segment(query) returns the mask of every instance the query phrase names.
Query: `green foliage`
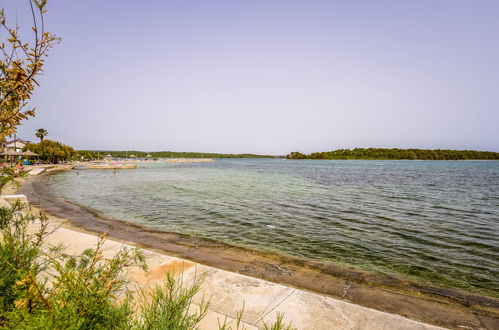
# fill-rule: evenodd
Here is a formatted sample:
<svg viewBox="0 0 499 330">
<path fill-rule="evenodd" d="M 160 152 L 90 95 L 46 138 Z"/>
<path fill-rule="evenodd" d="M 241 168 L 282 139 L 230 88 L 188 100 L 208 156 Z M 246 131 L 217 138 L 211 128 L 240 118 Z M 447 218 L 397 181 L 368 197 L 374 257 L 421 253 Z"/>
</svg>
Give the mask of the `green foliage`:
<svg viewBox="0 0 499 330">
<path fill-rule="evenodd" d="M 98 158 L 102 159 L 102 155 L 98 155 L 95 153 L 87 151 L 75 151 L 75 153 L 73 155 L 73 160 L 80 161 L 88 161 L 93 160 Z"/>
<path fill-rule="evenodd" d="M 444 150 L 438 149 L 434 150 L 426 149 L 400 149 L 370 148 L 357 148 L 353 149 L 340 149 L 333 151 L 312 153 L 308 155 L 297 152 L 292 152 L 285 157 L 291 159 L 376 159 L 380 160 L 384 159 L 389 160 L 476 160 L 499 160 L 499 153 L 495 152 L 467 150 Z"/>
<path fill-rule="evenodd" d="M 0 168 L 0 191 L 7 183 L 12 182 L 17 185 L 19 185 L 19 184 L 16 180 L 16 178 L 24 177 L 26 176 L 26 172 L 18 170 L 12 167 L 7 167 L 3 168 Z"/>
<path fill-rule="evenodd" d="M 286 156 L 286 158 L 291 159 L 305 159 L 309 157 L 309 156 L 306 155 L 298 152 L 292 152 Z"/>
<path fill-rule="evenodd" d="M 199 279 L 190 285 L 183 285 L 179 279 L 171 274 L 167 275 L 164 285 L 155 287 L 152 291 L 141 291 L 139 303 L 135 306 L 132 293 L 127 287 L 128 281 L 126 270 L 132 266 L 146 267 L 143 255 L 135 249 L 122 249 L 109 260 L 103 256 L 104 235 L 99 236 L 95 249 L 87 249 L 80 255 L 68 255 L 62 246 L 49 246 L 45 240 L 51 232 L 46 217 L 42 215 L 38 217 L 22 213 L 22 205 L 18 203 L 11 208 L 0 208 L 0 328 L 15 329 L 174 329 L 182 330 L 194 329 L 206 314 L 208 305 L 203 299 L 197 312 L 190 311 L 192 298 L 199 292 L 201 283 Z M 273 330 L 292 329 L 281 321 L 283 316 L 279 316 L 276 322 L 266 327 Z M 239 311 L 236 329 L 241 329 L 241 319 L 243 311 Z M 219 329 L 229 329 L 224 325 Z"/>
<path fill-rule="evenodd" d="M 218 323 L 218 329 L 221 330 L 246 330 L 246 328 L 242 323 L 242 317 L 244 313 L 244 311 L 245 305 L 243 301 L 243 305 L 241 309 L 237 311 L 236 319 L 235 328 L 227 324 L 227 318 L 226 316 L 222 324 L 219 319 L 217 319 Z"/>
<path fill-rule="evenodd" d="M 285 314 L 277 312 L 276 319 L 274 322 L 270 323 L 263 322 L 263 330 L 296 330 L 290 323 L 286 324 L 283 320 Z M 227 318 L 225 318 L 222 324 L 218 319 L 218 330 L 247 330 L 247 328 L 243 325 L 242 321 L 242 317 L 244 313 L 244 302 L 242 309 L 237 312 L 235 323 L 235 328 L 227 324 Z"/>
<path fill-rule="evenodd" d="M 0 230 L 1 234 L 0 247 L 0 314 L 0 327 L 5 313 L 14 309 L 14 303 L 24 295 L 17 287 L 17 283 L 27 276 L 38 273 L 42 270 L 37 259 L 41 252 L 41 245 L 47 233 L 46 226 L 42 224 L 36 236 L 28 233 L 28 226 L 35 222 L 35 217 L 31 215 L 21 215 L 19 212 L 22 206 L 18 203 L 10 209 L 6 208 L 0 208 Z M 43 216 L 40 220 L 44 221 Z M 28 307 L 32 308 L 31 303 Z"/>
<path fill-rule="evenodd" d="M 264 330 L 290 330 L 295 329 L 290 325 L 292 324 L 288 324 L 284 323 L 283 318 L 284 318 L 284 314 L 280 313 L 277 313 L 276 319 L 277 320 L 270 324 L 264 323 Z"/>
<path fill-rule="evenodd" d="M 179 279 L 169 272 L 162 286 L 157 285 L 150 294 L 142 292 L 142 298 L 140 312 L 141 317 L 136 319 L 133 328 L 140 329 L 155 329 L 159 330 L 164 329 L 176 329 L 181 330 L 194 329 L 199 322 L 203 319 L 207 312 L 208 304 L 204 302 L 201 303 L 197 312 L 191 314 L 189 311 L 192 299 L 200 290 L 201 282 L 198 278 L 191 286 L 185 288 L 180 285 Z"/>
<path fill-rule="evenodd" d="M 63 248 L 59 246 L 48 248 L 45 244 L 46 237 L 50 234 L 46 217 L 42 216 L 38 218 L 20 213 L 20 206 L 16 205 L 12 209 L 0 208 L 0 228 L 2 236 L 0 243 L 0 327 L 11 328 L 64 329 L 121 329 L 129 326 L 132 313 L 130 298 L 126 289 L 127 280 L 123 269 L 132 265 L 145 266 L 142 255 L 135 250 L 122 249 L 112 259 L 104 259 L 102 254 L 103 236 L 99 238 L 96 249 L 88 249 L 79 256 L 72 256 L 65 253 Z M 115 303 L 121 294 L 125 294 L 120 303 Z"/>
<path fill-rule="evenodd" d="M 48 135 L 48 131 L 47 130 L 43 128 L 38 128 L 40 129 L 37 129 L 35 133 L 36 137 L 38 137 L 40 140 L 40 142 L 43 141 L 44 137 Z"/>
<path fill-rule="evenodd" d="M 145 267 L 143 256 L 135 250 L 122 249 L 110 259 L 105 259 L 102 254 L 103 250 L 104 236 L 100 236 L 95 249 L 87 249 L 79 256 L 68 256 L 55 248 L 49 257 L 49 263 L 53 276 L 48 280 L 53 286 L 46 294 L 48 303 L 47 310 L 54 324 L 61 328 L 66 328 L 78 324 L 80 328 L 87 329 L 110 328 L 121 329 L 128 326 L 130 317 L 133 313 L 130 304 L 131 297 L 125 289 L 128 282 L 125 272 L 126 267 L 137 265 Z M 121 303 L 115 303 L 115 299 L 119 298 L 123 295 Z"/>
<path fill-rule="evenodd" d="M 62 161 L 66 161 L 72 159 L 74 152 L 73 148 L 56 141 L 50 140 L 44 140 L 39 143 L 35 144 L 30 143 L 25 145 L 24 150 L 30 150 L 38 154 L 40 159 L 47 162 L 56 164 Z"/>
</svg>

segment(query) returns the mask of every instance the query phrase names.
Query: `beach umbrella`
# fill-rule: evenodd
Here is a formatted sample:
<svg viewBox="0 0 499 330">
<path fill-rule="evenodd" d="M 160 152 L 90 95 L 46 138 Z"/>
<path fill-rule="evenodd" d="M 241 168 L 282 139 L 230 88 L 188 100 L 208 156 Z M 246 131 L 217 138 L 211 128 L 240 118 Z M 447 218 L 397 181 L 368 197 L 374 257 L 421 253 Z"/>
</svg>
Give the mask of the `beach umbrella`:
<svg viewBox="0 0 499 330">
<path fill-rule="evenodd" d="M 18 155 L 25 156 L 37 156 L 39 155 L 29 150 L 26 151 L 21 153 Z"/>
<path fill-rule="evenodd" d="M 128 156 L 131 158 L 137 158 L 137 156 L 132 154 L 133 155 Z"/>
<path fill-rule="evenodd" d="M 9 150 L 5 152 L 0 154 L 0 155 L 5 156 L 18 156 L 22 155 L 22 154 L 13 149 L 9 149 Z"/>
<path fill-rule="evenodd" d="M 153 157 L 149 154 L 144 157 L 146 158 L 151 158 Z"/>
<path fill-rule="evenodd" d="M 9 150 L 5 152 L 0 154 L 1 156 L 5 156 L 5 158 L 11 158 L 12 161 L 16 156 L 21 156 L 21 153 L 20 153 L 13 149 L 9 149 Z"/>
</svg>

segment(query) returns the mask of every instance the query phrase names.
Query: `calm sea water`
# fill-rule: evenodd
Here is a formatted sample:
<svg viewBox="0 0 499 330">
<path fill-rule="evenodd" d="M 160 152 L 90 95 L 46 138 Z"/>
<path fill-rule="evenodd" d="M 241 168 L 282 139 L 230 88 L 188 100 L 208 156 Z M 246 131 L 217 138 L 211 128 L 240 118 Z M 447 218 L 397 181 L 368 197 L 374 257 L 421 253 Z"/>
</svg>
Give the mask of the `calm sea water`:
<svg viewBox="0 0 499 330">
<path fill-rule="evenodd" d="M 50 177 L 49 184 L 57 193 L 69 200 L 91 208 L 105 215 L 167 231 L 183 233 L 310 258 L 334 262 L 365 269 L 495 296 L 499 296 L 499 162 L 447 161 L 293 161 L 275 159 L 271 160 L 218 160 L 214 163 L 190 163 L 142 165 L 136 170 L 108 171 L 93 170 L 61 173 Z"/>
</svg>

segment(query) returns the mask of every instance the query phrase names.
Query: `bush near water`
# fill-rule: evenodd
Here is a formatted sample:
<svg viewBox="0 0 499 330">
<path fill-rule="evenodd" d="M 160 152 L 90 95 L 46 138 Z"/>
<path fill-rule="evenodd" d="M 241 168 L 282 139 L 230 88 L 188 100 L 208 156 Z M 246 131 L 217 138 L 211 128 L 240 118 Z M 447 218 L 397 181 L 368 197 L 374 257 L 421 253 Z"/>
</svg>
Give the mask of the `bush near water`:
<svg viewBox="0 0 499 330">
<path fill-rule="evenodd" d="M 45 240 L 51 232 L 47 219 L 43 214 L 38 217 L 23 213 L 22 206 L 18 203 L 11 208 L 0 208 L 0 328 L 13 329 L 177 329 L 197 329 L 197 325 L 206 314 L 209 303 L 203 300 L 195 311 L 191 309 L 191 300 L 200 290 L 201 280 L 198 279 L 186 287 L 177 277 L 167 273 L 163 284 L 156 287 L 149 291 L 140 291 L 135 296 L 127 286 L 129 280 L 126 275 L 126 271 L 129 267 L 138 266 L 145 270 L 147 267 L 143 255 L 136 249 L 123 248 L 110 259 L 103 257 L 104 234 L 99 237 L 94 249 L 87 249 L 80 255 L 69 255 L 62 246 L 49 246 Z M 276 321 L 264 328 L 275 330 L 292 328 L 282 322 L 283 316 L 279 315 Z M 235 329 L 245 329 L 241 322 L 243 310 L 238 315 Z M 219 320 L 219 329 L 234 329 L 224 321 Z"/>
</svg>

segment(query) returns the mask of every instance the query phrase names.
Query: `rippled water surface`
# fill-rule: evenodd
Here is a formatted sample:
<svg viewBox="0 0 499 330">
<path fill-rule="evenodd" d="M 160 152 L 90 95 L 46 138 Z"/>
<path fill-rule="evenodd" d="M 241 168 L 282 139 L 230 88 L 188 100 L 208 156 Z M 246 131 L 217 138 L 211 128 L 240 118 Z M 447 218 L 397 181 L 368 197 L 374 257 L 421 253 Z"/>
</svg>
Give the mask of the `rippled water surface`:
<svg viewBox="0 0 499 330">
<path fill-rule="evenodd" d="M 138 169 L 117 171 L 95 170 L 65 172 L 49 177 L 49 185 L 59 194 L 69 200 L 89 207 L 105 215 L 168 231 L 191 234 L 243 245 L 247 245 L 304 257 L 334 262 L 374 271 L 417 279 L 437 284 L 499 297 L 499 162 L 443 161 L 295 161 L 275 159 L 271 160 L 218 160 L 213 163 L 197 163 L 140 165 Z"/>
</svg>

